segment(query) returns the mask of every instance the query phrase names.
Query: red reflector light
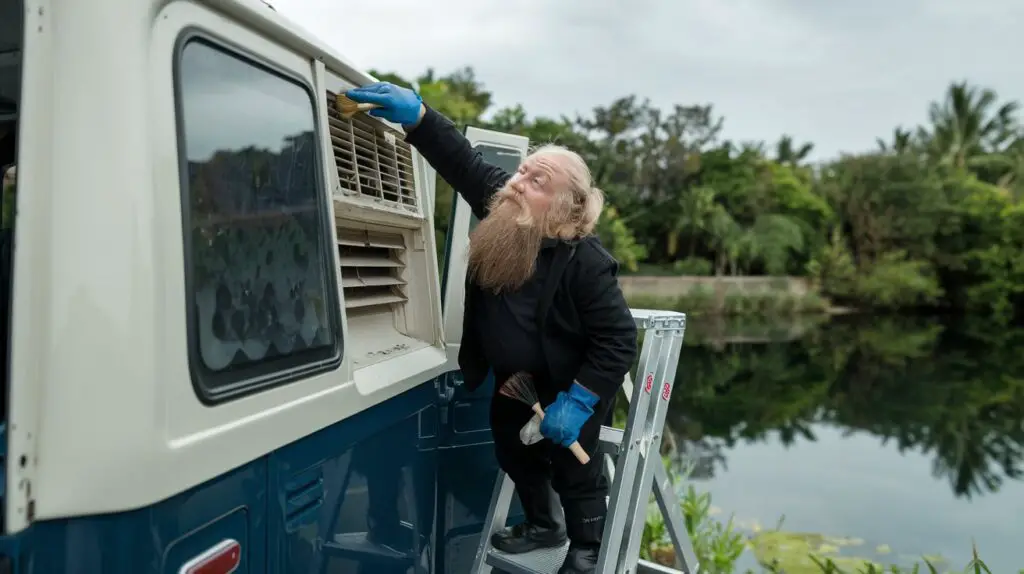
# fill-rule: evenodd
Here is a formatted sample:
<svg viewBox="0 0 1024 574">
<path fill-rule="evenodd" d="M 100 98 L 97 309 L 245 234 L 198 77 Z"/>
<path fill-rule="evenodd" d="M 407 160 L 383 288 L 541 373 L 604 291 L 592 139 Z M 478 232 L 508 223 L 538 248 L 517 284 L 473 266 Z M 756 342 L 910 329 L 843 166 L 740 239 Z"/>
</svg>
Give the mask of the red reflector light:
<svg viewBox="0 0 1024 574">
<path fill-rule="evenodd" d="M 241 546 L 236 540 L 226 539 L 190 560 L 178 570 L 180 574 L 230 574 L 236 571 L 241 561 Z"/>
</svg>

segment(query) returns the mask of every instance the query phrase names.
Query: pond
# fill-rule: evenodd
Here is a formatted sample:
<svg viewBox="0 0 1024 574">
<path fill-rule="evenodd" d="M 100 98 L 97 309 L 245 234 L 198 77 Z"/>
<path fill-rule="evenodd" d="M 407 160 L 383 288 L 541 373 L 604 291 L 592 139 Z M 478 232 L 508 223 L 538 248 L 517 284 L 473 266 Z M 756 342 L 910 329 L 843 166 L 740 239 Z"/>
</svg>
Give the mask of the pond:
<svg viewBox="0 0 1024 574">
<path fill-rule="evenodd" d="M 912 563 L 922 556 L 942 557 L 944 564 L 959 571 L 969 560 L 972 540 L 993 572 L 1016 572 L 1024 566 L 1020 545 L 1024 537 L 1024 331 L 973 321 L 947 321 L 931 318 L 837 318 L 789 323 L 719 321 L 691 317 L 667 424 L 676 441 L 670 455 L 675 462 L 693 464 L 690 479 L 699 491 L 710 492 L 719 521 L 730 519 L 751 535 L 781 526 L 781 531 L 825 536 L 830 552 L 873 559 L 883 563 Z M 755 557 L 748 551 L 740 568 L 756 567 Z"/>
</svg>

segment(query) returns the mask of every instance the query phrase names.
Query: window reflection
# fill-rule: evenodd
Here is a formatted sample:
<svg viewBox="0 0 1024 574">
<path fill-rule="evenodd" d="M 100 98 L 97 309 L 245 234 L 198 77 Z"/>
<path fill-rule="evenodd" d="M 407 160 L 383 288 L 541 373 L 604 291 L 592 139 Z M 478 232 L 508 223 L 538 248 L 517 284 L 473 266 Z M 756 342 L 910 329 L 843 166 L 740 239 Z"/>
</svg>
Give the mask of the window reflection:
<svg viewBox="0 0 1024 574">
<path fill-rule="evenodd" d="M 518 169 L 519 165 L 522 161 L 521 153 L 517 150 L 510 148 L 481 143 L 476 146 L 484 161 L 497 166 L 509 173 L 513 173 Z"/>
<path fill-rule="evenodd" d="M 333 258 L 328 256 L 312 100 L 303 86 L 199 40 L 191 40 L 181 52 L 178 74 L 186 191 L 189 277 L 192 312 L 191 343 L 201 363 L 204 386 L 219 386 L 259 374 L 250 370 L 259 365 L 269 371 L 333 357 L 340 330 L 329 275 Z"/>
</svg>

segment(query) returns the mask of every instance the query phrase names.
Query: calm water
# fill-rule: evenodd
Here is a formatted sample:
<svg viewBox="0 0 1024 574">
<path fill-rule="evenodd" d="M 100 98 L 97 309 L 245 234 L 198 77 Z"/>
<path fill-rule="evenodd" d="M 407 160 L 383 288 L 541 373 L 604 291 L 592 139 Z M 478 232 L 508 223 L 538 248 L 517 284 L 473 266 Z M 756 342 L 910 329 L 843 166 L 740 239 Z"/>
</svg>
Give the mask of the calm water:
<svg viewBox="0 0 1024 574">
<path fill-rule="evenodd" d="M 723 520 L 731 516 L 751 534 L 759 527 L 772 529 L 784 515 L 782 530 L 848 539 L 840 553 L 897 562 L 925 555 L 940 555 L 959 571 L 969 559 L 972 538 L 993 572 L 1015 572 L 1024 567 L 1024 482 L 1021 477 L 1024 446 L 1024 330 L 1010 330 L 984 323 L 912 319 L 831 320 L 818 324 L 765 325 L 715 322 L 694 317 L 690 322 L 668 424 L 677 440 L 675 459 L 696 461 L 692 479 L 700 490 L 710 492 Z"/>
</svg>

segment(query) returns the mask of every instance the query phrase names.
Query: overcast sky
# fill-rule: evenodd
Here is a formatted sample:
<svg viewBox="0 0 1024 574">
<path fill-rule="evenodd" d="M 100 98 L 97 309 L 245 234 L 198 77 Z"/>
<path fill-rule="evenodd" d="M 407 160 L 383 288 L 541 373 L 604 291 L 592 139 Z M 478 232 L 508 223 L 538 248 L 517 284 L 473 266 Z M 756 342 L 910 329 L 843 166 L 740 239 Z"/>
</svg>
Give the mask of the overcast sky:
<svg viewBox="0 0 1024 574">
<path fill-rule="evenodd" d="M 965 79 L 994 88 L 1003 99 L 1024 98 L 1024 32 L 1024 0 L 630 0 L 507 0 L 487 2 L 464 0 L 270 0 L 278 10 L 321 38 L 357 65 L 414 76 L 432 66 L 441 74 L 469 64 L 500 106 L 522 103 L 532 116 L 584 112 L 629 93 L 647 97 L 656 105 L 711 103 L 725 118 L 726 138 L 776 141 L 783 132 L 816 145 L 814 158 L 872 148 L 878 135 L 888 139 L 895 125 L 917 125 L 925 120 L 928 101 L 941 98 L 950 80 Z"/>
</svg>

